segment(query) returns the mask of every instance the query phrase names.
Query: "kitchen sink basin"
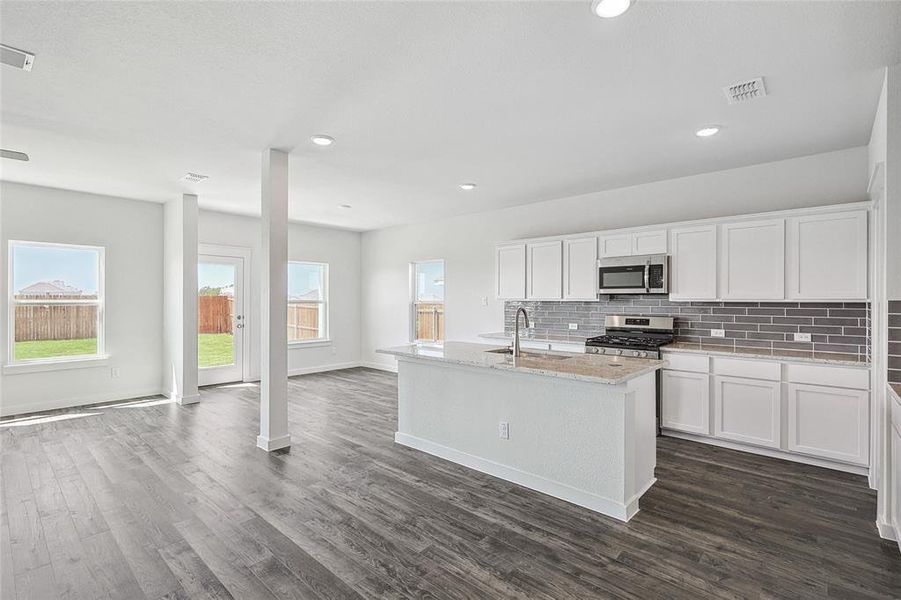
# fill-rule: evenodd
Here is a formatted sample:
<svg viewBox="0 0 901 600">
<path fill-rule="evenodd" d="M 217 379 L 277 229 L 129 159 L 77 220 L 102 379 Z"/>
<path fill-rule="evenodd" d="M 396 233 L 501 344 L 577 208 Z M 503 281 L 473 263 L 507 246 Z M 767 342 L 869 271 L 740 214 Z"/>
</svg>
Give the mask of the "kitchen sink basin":
<svg viewBox="0 0 901 600">
<path fill-rule="evenodd" d="M 521 352 L 519 357 L 528 358 L 533 358 L 547 360 L 567 360 L 572 357 L 562 355 L 531 352 Z M 485 351 L 486 353 L 501 354 L 513 357 L 512 356 L 512 348 L 503 348 L 488 350 Z"/>
</svg>

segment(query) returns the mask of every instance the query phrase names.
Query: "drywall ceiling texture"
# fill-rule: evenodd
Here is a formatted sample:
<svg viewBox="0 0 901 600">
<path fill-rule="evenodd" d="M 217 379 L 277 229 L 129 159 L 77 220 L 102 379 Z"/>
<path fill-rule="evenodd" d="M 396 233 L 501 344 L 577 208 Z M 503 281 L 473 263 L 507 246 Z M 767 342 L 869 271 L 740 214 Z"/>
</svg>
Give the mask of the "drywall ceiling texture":
<svg viewBox="0 0 901 600">
<path fill-rule="evenodd" d="M 259 214 L 260 151 L 271 146 L 291 150 L 291 219 L 365 230 L 462 214 L 864 145 L 868 141 L 885 65 L 901 62 L 901 2 L 639 2 L 622 17 L 606 20 L 591 15 L 588 2 L 178 2 L 166 3 L 4 1 L 0 4 L 0 40 L 37 54 L 32 73 L 4 68 L 0 116 L 4 146 L 31 154 L 31 163 L 3 161 L 3 179 L 157 201 L 197 192 L 202 209 Z M 759 75 L 765 76 L 770 96 L 751 104 L 728 106 L 722 86 Z M 724 126 L 721 135 L 700 141 L 692 133 L 707 122 Z M 310 134 L 332 134 L 338 141 L 329 149 L 312 146 Z M 212 177 L 196 186 L 179 181 L 188 170 Z M 456 185 L 473 180 L 480 186 L 467 194 Z"/>
</svg>

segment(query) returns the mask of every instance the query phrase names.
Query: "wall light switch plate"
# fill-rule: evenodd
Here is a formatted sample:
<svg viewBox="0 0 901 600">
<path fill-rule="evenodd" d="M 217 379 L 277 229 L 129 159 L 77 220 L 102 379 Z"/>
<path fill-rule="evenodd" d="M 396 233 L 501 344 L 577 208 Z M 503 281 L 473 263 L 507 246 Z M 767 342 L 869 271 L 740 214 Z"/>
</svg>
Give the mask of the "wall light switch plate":
<svg viewBox="0 0 901 600">
<path fill-rule="evenodd" d="M 111 378 L 115 379 L 120 377 L 120 372 L 118 367 L 112 367 L 111 370 Z"/>
<path fill-rule="evenodd" d="M 725 337 L 725 330 L 723 329 L 711 329 L 711 336 L 713 337 L 717 337 L 721 338 Z"/>
<path fill-rule="evenodd" d="M 501 421 L 499 424 L 498 431 L 500 439 L 509 439 L 510 437 L 509 427 L 509 423 L 505 421 Z"/>
<path fill-rule="evenodd" d="M 568 326 L 569 330 L 577 330 L 578 328 L 578 324 L 576 323 L 569 323 Z"/>
<path fill-rule="evenodd" d="M 794 333 L 794 341 L 799 342 L 811 342 L 811 333 Z"/>
<path fill-rule="evenodd" d="M 482 297 L 481 300 L 481 305 L 484 306 L 488 306 L 489 304 L 489 298 L 487 297 Z"/>
</svg>

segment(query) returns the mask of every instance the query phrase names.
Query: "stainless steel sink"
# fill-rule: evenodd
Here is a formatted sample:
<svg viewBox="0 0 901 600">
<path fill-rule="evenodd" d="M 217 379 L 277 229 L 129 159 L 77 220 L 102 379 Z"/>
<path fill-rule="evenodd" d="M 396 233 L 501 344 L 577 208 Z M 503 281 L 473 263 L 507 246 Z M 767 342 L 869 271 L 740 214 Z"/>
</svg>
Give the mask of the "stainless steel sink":
<svg viewBox="0 0 901 600">
<path fill-rule="evenodd" d="M 572 357 L 569 356 L 554 354 L 531 352 L 521 352 L 520 357 L 527 358 L 537 358 L 547 360 L 567 360 Z M 512 356 L 512 348 L 506 347 L 508 348 L 503 348 L 488 350 L 484 351 L 487 353 L 501 354 L 509 356 Z"/>
</svg>

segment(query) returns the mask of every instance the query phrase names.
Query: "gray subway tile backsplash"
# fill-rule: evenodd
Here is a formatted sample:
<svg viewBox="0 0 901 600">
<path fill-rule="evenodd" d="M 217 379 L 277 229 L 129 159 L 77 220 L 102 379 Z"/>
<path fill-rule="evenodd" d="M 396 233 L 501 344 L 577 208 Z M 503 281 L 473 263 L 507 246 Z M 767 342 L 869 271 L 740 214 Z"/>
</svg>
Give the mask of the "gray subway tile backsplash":
<svg viewBox="0 0 901 600">
<path fill-rule="evenodd" d="M 747 302 L 743 303 L 709 302 L 674 302 L 663 296 L 659 297 L 621 295 L 593 302 L 565 302 L 509 301 L 505 303 L 505 330 L 512 331 L 515 311 L 520 305 L 526 308 L 535 332 L 590 336 L 602 334 L 606 314 L 673 315 L 677 341 L 694 342 L 718 346 L 816 351 L 870 357 L 870 308 L 868 303 Z M 794 333 L 811 333 L 811 342 L 795 342 Z M 725 338 L 712 338 L 711 329 L 725 329 Z M 901 320 L 893 319 L 896 335 L 901 334 Z M 892 303 L 901 319 L 901 302 Z M 901 347 L 901 336 L 894 339 L 895 348 Z M 577 323 L 577 331 L 569 329 L 569 323 Z M 895 374 L 901 379 L 901 370 Z"/>
<path fill-rule="evenodd" d="M 901 300 L 894 300 L 888 302 L 888 333 L 887 337 L 888 341 L 888 380 L 890 383 L 901 384 Z"/>
</svg>

